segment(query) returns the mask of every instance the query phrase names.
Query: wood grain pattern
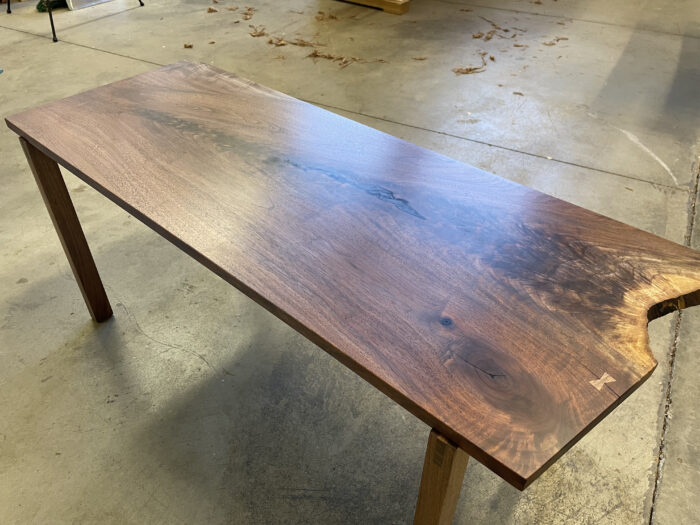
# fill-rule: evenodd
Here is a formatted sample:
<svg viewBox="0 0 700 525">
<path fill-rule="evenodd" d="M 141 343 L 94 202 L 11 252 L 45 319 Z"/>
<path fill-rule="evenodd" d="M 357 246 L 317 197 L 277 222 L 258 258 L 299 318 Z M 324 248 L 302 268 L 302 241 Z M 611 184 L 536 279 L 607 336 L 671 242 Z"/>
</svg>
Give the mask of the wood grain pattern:
<svg viewBox="0 0 700 525">
<path fill-rule="evenodd" d="M 433 429 L 430 433 L 427 446 L 414 521 L 414 525 L 451 525 L 453 520 L 468 460 L 468 455 L 456 445 L 450 442 Z"/>
<path fill-rule="evenodd" d="M 111 308 L 86 240 L 57 163 L 20 137 L 20 142 L 62 245 L 91 316 L 97 322 L 101 322 L 113 316 Z"/>
<path fill-rule="evenodd" d="M 455 161 L 214 68 L 190 63 L 178 63 L 6 118 L 9 126 L 45 153 L 296 329 L 471 455 L 521 490 L 649 376 L 657 364 L 648 348 L 647 319 L 700 302 L 700 253 Z"/>
</svg>

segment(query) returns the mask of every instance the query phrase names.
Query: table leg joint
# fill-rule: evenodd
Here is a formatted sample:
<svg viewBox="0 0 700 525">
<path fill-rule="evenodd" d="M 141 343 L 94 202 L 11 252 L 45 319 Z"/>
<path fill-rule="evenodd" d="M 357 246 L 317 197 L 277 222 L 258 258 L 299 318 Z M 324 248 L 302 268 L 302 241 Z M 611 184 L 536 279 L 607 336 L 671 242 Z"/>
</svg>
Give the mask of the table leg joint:
<svg viewBox="0 0 700 525">
<path fill-rule="evenodd" d="M 20 142 L 62 245 L 91 316 L 98 322 L 104 321 L 112 316 L 112 310 L 69 194 L 57 163 L 21 137 Z"/>
<path fill-rule="evenodd" d="M 430 433 L 424 463 L 418 499 L 414 521 L 414 525 L 448 525 L 452 523 L 468 459 L 468 455 L 461 449 L 433 429 Z"/>
</svg>

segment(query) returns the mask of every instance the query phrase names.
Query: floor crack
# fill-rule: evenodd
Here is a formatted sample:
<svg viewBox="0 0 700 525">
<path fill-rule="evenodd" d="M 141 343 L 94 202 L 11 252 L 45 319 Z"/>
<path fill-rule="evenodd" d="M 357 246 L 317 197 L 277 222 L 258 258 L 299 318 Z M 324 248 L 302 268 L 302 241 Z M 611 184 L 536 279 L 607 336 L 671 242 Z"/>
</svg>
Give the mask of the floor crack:
<svg viewBox="0 0 700 525">
<path fill-rule="evenodd" d="M 655 182 L 623 173 L 608 170 L 571 161 L 567 161 L 562 159 L 556 159 L 540 154 L 526 151 L 486 141 L 468 137 L 444 131 L 431 129 L 421 126 L 399 121 L 333 105 L 299 97 L 298 99 L 316 106 L 358 115 L 385 122 L 418 130 L 437 134 L 482 145 L 531 157 L 567 165 L 592 171 L 608 175 L 611 175 L 643 183 L 647 183 L 656 188 L 663 188 L 685 192 L 691 191 L 682 186 L 676 186 L 664 183 Z"/>
</svg>

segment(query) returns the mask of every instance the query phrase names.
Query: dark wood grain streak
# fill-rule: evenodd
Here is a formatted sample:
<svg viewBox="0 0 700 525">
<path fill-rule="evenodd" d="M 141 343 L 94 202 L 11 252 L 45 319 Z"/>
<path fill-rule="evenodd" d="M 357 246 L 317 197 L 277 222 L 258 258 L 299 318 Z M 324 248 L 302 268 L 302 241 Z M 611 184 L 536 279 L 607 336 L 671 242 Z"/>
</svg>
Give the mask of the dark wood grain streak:
<svg viewBox="0 0 700 525">
<path fill-rule="evenodd" d="M 20 142 L 40 191 L 88 309 L 93 319 L 97 322 L 105 321 L 112 316 L 112 310 L 107 297 L 86 240 L 57 163 L 20 137 Z"/>
<path fill-rule="evenodd" d="M 8 127 L 293 327 L 478 460 L 521 490 L 645 380 L 657 365 L 648 347 L 647 320 L 677 308 L 697 304 L 700 287 L 700 253 L 455 161 L 211 67 L 188 63 L 179 63 L 6 118 Z"/>
</svg>

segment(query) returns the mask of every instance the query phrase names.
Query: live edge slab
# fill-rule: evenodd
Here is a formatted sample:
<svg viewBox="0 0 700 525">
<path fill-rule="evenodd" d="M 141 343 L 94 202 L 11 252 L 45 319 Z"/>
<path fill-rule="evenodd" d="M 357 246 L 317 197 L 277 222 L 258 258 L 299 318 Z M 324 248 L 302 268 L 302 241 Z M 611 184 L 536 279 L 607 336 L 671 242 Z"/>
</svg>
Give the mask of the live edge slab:
<svg viewBox="0 0 700 525">
<path fill-rule="evenodd" d="M 522 490 L 653 373 L 656 363 L 648 346 L 647 321 L 671 311 L 700 303 L 700 253 L 416 146 L 210 66 L 181 62 L 8 117 L 7 125 L 18 134 L 93 317 L 100 322 L 112 313 L 57 164 L 68 170 L 293 327 L 431 427 L 416 518 L 416 523 L 450 523 L 468 455 Z"/>
</svg>

